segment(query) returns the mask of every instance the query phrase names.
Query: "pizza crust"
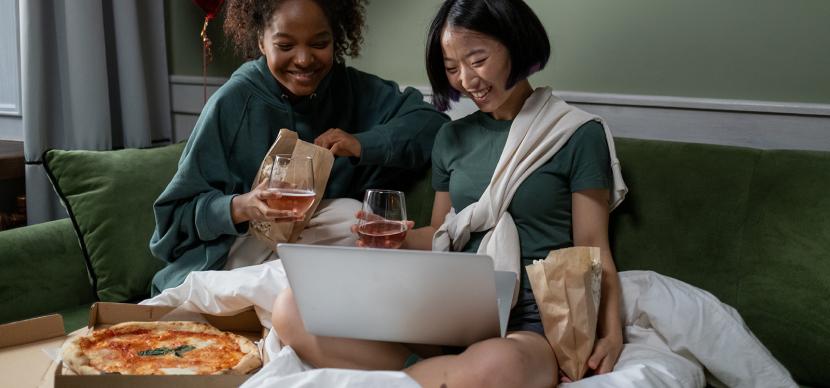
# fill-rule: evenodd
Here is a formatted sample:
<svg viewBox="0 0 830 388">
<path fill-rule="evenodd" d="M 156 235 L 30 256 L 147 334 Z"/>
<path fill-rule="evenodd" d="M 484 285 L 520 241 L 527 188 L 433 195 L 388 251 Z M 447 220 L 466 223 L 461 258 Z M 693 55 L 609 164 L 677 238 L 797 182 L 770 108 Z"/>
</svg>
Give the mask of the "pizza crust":
<svg viewBox="0 0 830 388">
<path fill-rule="evenodd" d="M 241 351 L 245 354 L 241 360 L 230 370 L 229 374 L 244 375 L 262 366 L 262 360 L 260 356 L 259 348 L 251 341 L 246 338 L 241 336 L 237 336 L 238 343 Z"/>
<path fill-rule="evenodd" d="M 89 366 L 90 361 L 81 349 L 79 343 L 81 336 L 77 336 L 64 343 L 61 353 L 61 357 L 64 364 L 65 365 L 76 373 L 82 375 L 101 374 L 98 370 Z"/>
<path fill-rule="evenodd" d="M 152 332 L 165 331 L 175 331 L 199 333 L 204 333 L 223 337 L 227 337 L 235 342 L 243 355 L 235 366 L 217 371 L 209 374 L 225 374 L 244 375 L 260 367 L 262 363 L 259 350 L 255 344 L 247 338 L 233 333 L 222 331 L 206 323 L 183 321 L 160 321 L 158 322 L 126 322 L 114 325 L 105 330 L 113 332 L 115 338 L 121 333 L 131 333 L 137 330 L 148 330 Z M 94 367 L 89 355 L 84 350 L 82 343 L 94 339 L 99 330 L 95 330 L 84 335 L 75 336 L 64 343 L 61 352 L 63 363 L 71 370 L 80 375 L 96 375 L 108 373 Z M 195 374 L 193 370 L 186 367 L 165 367 L 158 369 L 158 374 Z"/>
</svg>

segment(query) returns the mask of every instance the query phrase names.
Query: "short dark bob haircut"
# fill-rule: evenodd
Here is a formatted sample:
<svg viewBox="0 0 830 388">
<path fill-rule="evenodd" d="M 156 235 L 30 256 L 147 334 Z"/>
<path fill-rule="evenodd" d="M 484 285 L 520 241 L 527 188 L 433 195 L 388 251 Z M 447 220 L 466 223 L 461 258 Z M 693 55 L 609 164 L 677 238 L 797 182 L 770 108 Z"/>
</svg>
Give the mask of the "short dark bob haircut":
<svg viewBox="0 0 830 388">
<path fill-rule="evenodd" d="M 433 93 L 433 103 L 438 110 L 445 111 L 450 108 L 450 101 L 458 101 L 460 93 L 451 86 L 446 75 L 441 40 L 441 35 L 447 26 L 458 27 L 484 34 L 498 41 L 508 49 L 511 63 L 511 73 L 508 77 L 506 87 L 510 88 L 534 73 L 544 68 L 550 56 L 550 44 L 544 27 L 532 9 L 521 0 L 445 0 L 432 22 L 427 35 L 426 66 Z"/>
</svg>

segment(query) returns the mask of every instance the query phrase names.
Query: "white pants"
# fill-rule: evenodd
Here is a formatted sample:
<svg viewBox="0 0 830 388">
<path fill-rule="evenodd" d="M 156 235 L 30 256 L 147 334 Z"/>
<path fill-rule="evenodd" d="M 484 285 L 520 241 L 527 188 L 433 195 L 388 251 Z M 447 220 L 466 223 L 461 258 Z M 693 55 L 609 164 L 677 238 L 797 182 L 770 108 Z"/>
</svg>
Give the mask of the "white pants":
<svg viewBox="0 0 830 388">
<path fill-rule="evenodd" d="M 304 230 L 300 234 L 297 243 L 323 245 L 354 246 L 357 238 L 351 231 L 351 227 L 355 222 L 355 213 L 361 209 L 361 202 L 348 198 L 322 200 L 315 213 Z M 249 233 L 237 237 L 230 249 L 225 267 L 226 270 L 247 266 L 259 264 L 279 258 L 278 253 L 274 252 L 266 243 Z"/>
</svg>

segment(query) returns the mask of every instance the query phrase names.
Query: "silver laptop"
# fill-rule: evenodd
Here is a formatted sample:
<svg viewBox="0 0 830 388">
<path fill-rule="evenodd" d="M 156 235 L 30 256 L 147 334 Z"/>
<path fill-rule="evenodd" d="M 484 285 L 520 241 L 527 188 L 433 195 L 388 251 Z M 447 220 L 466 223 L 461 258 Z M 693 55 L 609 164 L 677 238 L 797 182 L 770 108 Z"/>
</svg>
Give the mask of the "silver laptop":
<svg viewBox="0 0 830 388">
<path fill-rule="evenodd" d="M 510 272 L 494 271 L 493 262 L 489 256 L 463 253 L 379 249 L 291 244 L 278 244 L 278 251 L 307 331 L 315 335 L 423 344 L 466 346 L 486 338 L 504 336 L 515 284 L 515 275 Z"/>
</svg>

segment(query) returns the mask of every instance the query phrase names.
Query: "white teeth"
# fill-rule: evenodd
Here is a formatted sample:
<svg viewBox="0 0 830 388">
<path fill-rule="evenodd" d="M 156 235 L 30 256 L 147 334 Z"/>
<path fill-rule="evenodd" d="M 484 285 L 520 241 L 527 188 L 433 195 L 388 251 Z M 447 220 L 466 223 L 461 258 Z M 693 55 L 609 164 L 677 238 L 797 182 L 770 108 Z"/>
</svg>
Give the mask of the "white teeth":
<svg viewBox="0 0 830 388">
<path fill-rule="evenodd" d="M 489 92 L 491 88 L 487 88 L 487 89 L 480 91 L 471 92 L 473 91 L 468 92 L 474 97 L 474 98 L 479 99 L 483 98 Z"/>
</svg>

